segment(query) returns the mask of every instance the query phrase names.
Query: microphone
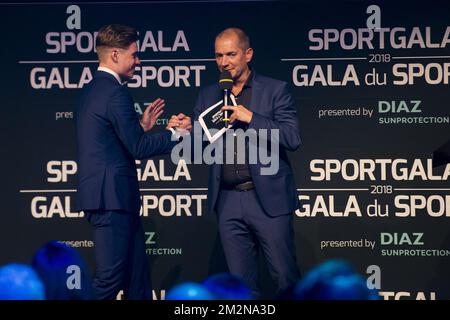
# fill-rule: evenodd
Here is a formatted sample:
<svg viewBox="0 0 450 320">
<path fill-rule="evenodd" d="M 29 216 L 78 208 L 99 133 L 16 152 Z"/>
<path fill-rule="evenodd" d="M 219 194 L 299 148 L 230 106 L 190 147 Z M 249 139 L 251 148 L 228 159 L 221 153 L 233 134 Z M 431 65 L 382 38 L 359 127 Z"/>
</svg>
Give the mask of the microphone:
<svg viewBox="0 0 450 320">
<path fill-rule="evenodd" d="M 219 85 L 223 92 L 223 105 L 229 105 L 228 101 L 229 97 L 229 93 L 231 90 L 233 86 L 233 80 L 230 72 L 225 70 L 220 74 Z M 228 110 L 224 110 L 224 120 L 223 118 L 224 123 L 224 127 L 227 128 L 230 120 L 228 116 Z"/>
</svg>

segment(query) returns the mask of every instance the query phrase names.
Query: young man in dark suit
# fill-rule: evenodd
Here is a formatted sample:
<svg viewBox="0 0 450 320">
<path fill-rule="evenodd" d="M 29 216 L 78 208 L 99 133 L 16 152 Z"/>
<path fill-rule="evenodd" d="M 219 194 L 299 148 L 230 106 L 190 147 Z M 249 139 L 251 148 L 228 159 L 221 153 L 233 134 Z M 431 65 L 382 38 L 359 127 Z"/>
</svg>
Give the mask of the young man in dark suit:
<svg viewBox="0 0 450 320">
<path fill-rule="evenodd" d="M 96 41 L 96 48 L 99 59 L 99 67 L 92 80 L 84 89 L 76 111 L 76 125 L 78 145 L 78 184 L 79 209 L 84 211 L 94 230 L 96 268 L 93 286 L 98 299 L 114 299 L 122 288 L 126 299 L 144 299 L 148 300 L 152 298 L 149 272 L 145 250 L 144 230 L 139 216 L 140 206 L 140 198 L 135 159 L 142 159 L 170 152 L 175 143 L 172 138 L 172 132 L 168 130 L 162 133 L 146 133 L 151 129 L 162 112 L 165 102 L 159 98 L 145 110 L 140 121 L 135 111 L 133 100 L 125 84 L 133 75 L 135 67 L 140 64 L 137 45 L 137 32 L 131 27 L 119 25 L 108 25 L 100 28 Z M 167 129 L 178 127 L 190 130 L 190 119 L 181 114 L 170 119 Z"/>
</svg>

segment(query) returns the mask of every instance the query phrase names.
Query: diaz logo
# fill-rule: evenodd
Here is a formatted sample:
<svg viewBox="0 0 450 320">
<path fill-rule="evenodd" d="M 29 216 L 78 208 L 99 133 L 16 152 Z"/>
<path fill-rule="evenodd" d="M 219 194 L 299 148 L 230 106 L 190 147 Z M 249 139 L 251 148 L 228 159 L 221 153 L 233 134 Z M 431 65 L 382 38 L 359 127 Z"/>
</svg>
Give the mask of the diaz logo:
<svg viewBox="0 0 450 320">
<path fill-rule="evenodd" d="M 380 241 L 381 245 L 404 245 L 421 246 L 425 244 L 422 240 L 424 233 L 410 233 L 412 234 L 404 233 L 390 233 L 382 232 L 380 235 Z"/>
</svg>

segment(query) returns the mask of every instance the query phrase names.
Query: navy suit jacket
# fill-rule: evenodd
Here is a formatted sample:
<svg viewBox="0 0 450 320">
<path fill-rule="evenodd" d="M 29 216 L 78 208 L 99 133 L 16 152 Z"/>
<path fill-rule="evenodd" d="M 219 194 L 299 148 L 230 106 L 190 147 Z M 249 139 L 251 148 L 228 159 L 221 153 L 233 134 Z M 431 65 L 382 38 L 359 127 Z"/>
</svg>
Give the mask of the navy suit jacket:
<svg viewBox="0 0 450 320">
<path fill-rule="evenodd" d="M 448 140 L 448 141 L 436 150 L 434 151 L 432 155 L 432 159 L 433 167 L 436 167 L 450 163 L 450 140 Z"/>
<path fill-rule="evenodd" d="M 298 196 L 292 170 L 287 157 L 286 151 L 295 151 L 301 143 L 296 109 L 291 95 L 288 90 L 287 83 L 254 73 L 252 83 L 252 98 L 249 106 L 243 106 L 253 111 L 253 116 L 248 128 L 257 129 L 279 129 L 279 171 L 274 175 L 261 175 L 260 170 L 263 166 L 259 163 L 249 165 L 256 192 L 263 208 L 269 216 L 277 216 L 292 213 L 298 208 Z M 204 88 L 200 92 L 194 110 L 194 119 L 198 119 L 199 115 L 208 107 L 222 99 L 222 91 L 217 83 Z M 208 191 L 208 206 L 210 211 L 214 211 L 221 184 L 222 164 L 212 164 L 210 168 Z"/>
<path fill-rule="evenodd" d="M 175 144 L 171 139 L 171 132 L 149 134 L 143 131 L 134 108 L 134 104 L 126 86 L 120 85 L 114 76 L 106 72 L 97 71 L 91 82 L 84 89 L 75 114 L 78 145 L 78 210 L 124 210 L 130 212 L 139 212 L 140 206 L 140 196 L 136 168 L 135 159 L 142 159 L 169 152 Z"/>
</svg>

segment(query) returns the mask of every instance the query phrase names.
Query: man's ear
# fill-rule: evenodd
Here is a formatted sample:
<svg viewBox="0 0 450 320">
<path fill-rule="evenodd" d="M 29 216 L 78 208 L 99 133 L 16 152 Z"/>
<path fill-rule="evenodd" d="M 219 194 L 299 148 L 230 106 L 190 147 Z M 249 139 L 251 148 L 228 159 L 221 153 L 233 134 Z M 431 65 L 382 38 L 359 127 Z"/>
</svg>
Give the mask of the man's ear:
<svg viewBox="0 0 450 320">
<path fill-rule="evenodd" d="M 116 49 L 112 49 L 110 53 L 111 59 L 114 63 L 118 63 L 118 50 Z"/>
<path fill-rule="evenodd" d="M 253 50 L 252 48 L 248 48 L 245 52 L 246 62 L 248 63 L 252 60 L 253 54 Z"/>
</svg>

